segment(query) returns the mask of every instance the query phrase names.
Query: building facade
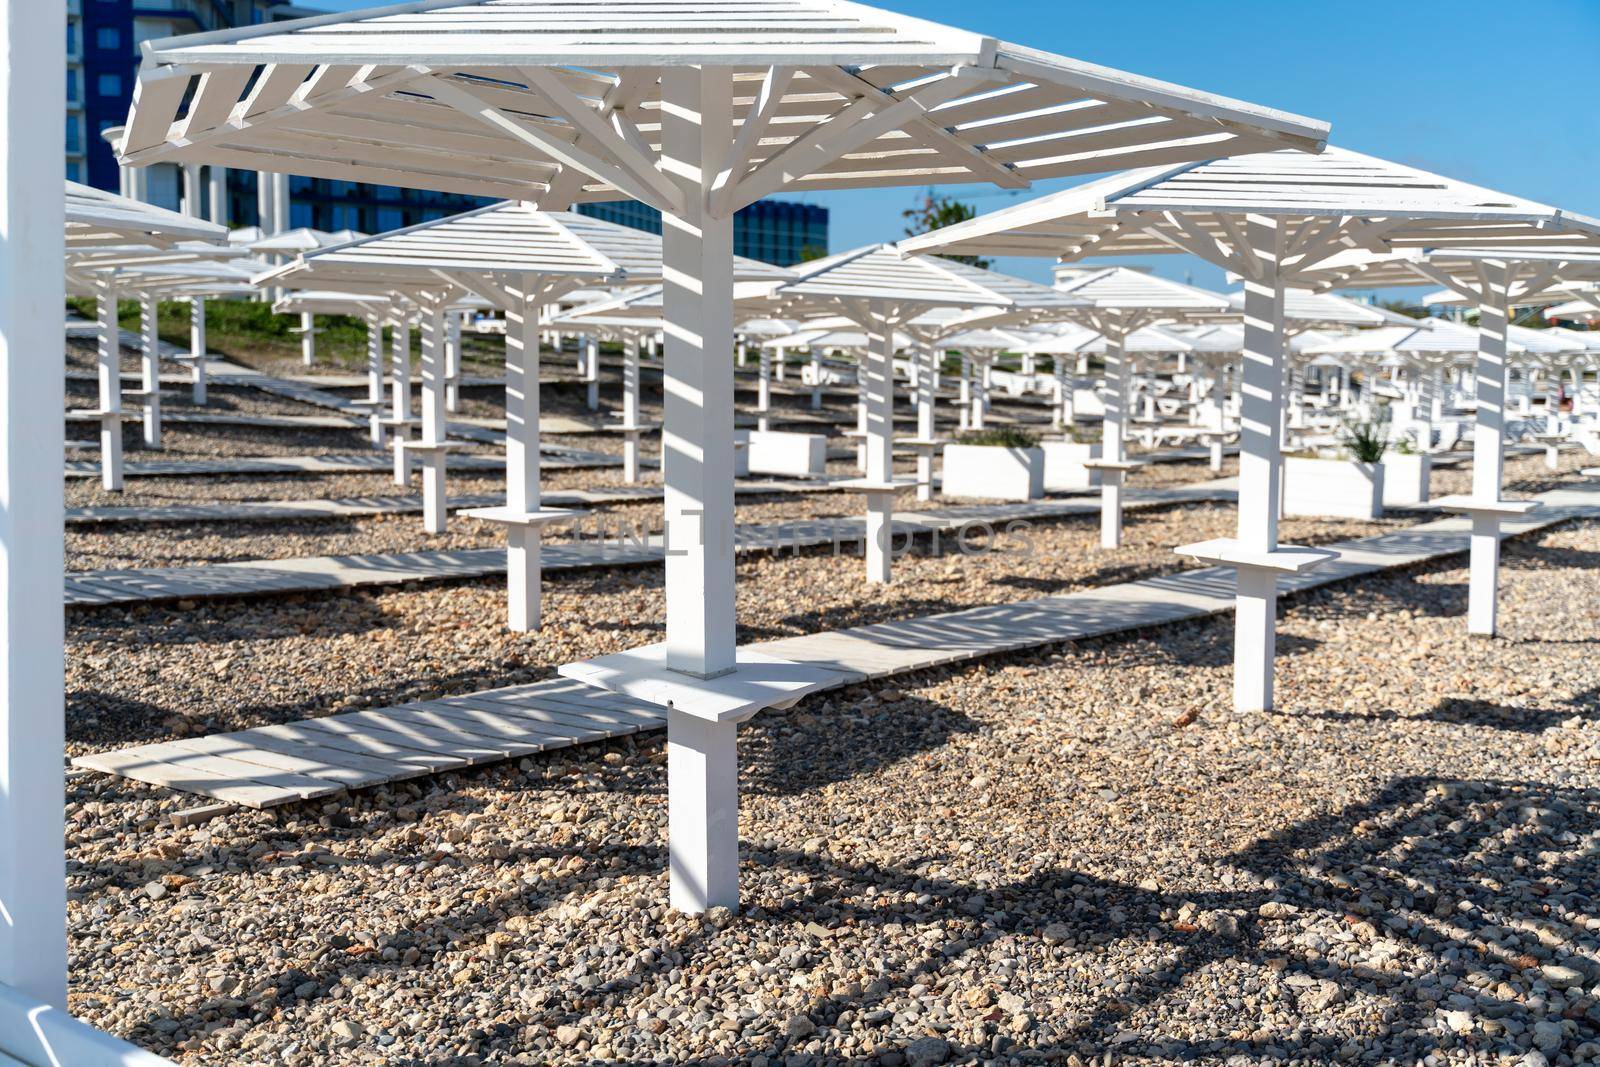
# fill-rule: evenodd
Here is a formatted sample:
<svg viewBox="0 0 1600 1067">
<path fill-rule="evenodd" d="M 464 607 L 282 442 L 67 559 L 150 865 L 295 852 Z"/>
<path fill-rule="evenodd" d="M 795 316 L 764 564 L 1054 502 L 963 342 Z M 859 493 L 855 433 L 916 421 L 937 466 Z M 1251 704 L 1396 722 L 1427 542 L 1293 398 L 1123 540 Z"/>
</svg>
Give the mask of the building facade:
<svg viewBox="0 0 1600 1067">
<path fill-rule="evenodd" d="M 126 122 L 144 41 L 179 35 L 302 17 L 318 12 L 268 0 L 67 0 L 66 178 L 111 191 L 120 191 L 122 176 L 105 132 Z M 294 176 L 290 178 L 288 226 L 378 233 L 443 218 L 490 202 L 478 197 Z M 828 209 L 786 201 L 761 201 L 741 210 L 735 218 L 734 250 L 737 255 L 785 266 L 825 253 L 828 242 Z M 256 173 L 229 170 L 225 211 L 213 213 L 208 187 L 197 191 L 201 214 L 232 226 L 261 225 Z M 580 212 L 658 234 L 662 231 L 659 212 L 631 200 L 581 205 Z M 175 211 L 182 207 L 182 177 L 176 165 L 158 165 L 144 169 L 144 199 Z"/>
<path fill-rule="evenodd" d="M 734 254 L 759 261 L 786 266 L 827 254 L 829 210 L 818 205 L 776 200 L 761 200 L 740 210 L 734 220 Z M 576 210 L 593 217 L 658 234 L 662 228 L 659 210 L 632 200 L 580 204 Z"/>
</svg>

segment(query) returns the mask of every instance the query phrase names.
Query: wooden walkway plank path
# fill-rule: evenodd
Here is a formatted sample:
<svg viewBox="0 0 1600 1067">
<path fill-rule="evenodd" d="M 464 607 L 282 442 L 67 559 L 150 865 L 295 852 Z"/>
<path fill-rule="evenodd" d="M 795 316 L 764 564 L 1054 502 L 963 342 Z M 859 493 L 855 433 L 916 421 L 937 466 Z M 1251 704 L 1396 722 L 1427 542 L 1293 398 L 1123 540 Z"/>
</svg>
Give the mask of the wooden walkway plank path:
<svg viewBox="0 0 1600 1067">
<path fill-rule="evenodd" d="M 249 807 L 263 808 L 446 770 L 482 765 L 556 748 L 614 738 L 665 726 L 664 709 L 558 677 L 535 683 L 197 738 L 182 739 L 75 758 L 72 766 L 109 773 Z M 1219 614 L 1234 608 L 1235 577 L 1228 568 L 1205 569 L 1066 594 L 753 644 L 752 650 L 826 669 L 836 676 L 825 689 L 1019 650 Z M 1325 546 L 1339 555 L 1323 567 L 1281 581 L 1288 594 L 1383 570 L 1407 566 L 1468 550 L 1469 520 L 1453 517 L 1388 534 Z M 1573 518 L 1600 516 L 1600 486 L 1541 493 L 1542 509 L 1502 524 L 1502 537 L 1524 534 Z"/>
<path fill-rule="evenodd" d="M 321 474 L 387 472 L 393 469 L 393 458 L 377 453 L 353 453 L 315 456 L 250 456 L 219 459 L 172 459 L 129 462 L 124 465 L 125 477 L 156 477 L 255 474 Z M 541 447 L 541 469 L 571 470 L 621 467 L 622 458 L 606 453 L 549 445 Z M 447 456 L 447 469 L 459 471 L 502 471 L 505 467 L 504 455 L 462 453 Z M 66 478 L 98 478 L 100 473 L 98 461 L 67 459 L 63 473 Z"/>
<path fill-rule="evenodd" d="M 296 520 L 421 513 L 422 497 L 407 495 L 230 502 L 144 506 L 96 506 L 65 509 L 65 523 L 70 526 L 130 523 L 174 523 Z M 659 486 L 627 485 L 593 489 L 544 492 L 541 500 L 550 507 L 591 507 L 610 504 L 660 501 L 663 492 Z M 739 479 L 734 486 L 737 495 L 807 494 L 839 491 L 836 483 L 845 479 L 802 480 L 796 479 Z M 449 511 L 503 505 L 504 494 L 477 494 L 452 497 L 446 502 Z"/>
<path fill-rule="evenodd" d="M 97 607 L 151 602 L 292 594 L 327 590 L 487 577 L 506 573 L 506 549 L 498 548 L 241 561 L 185 567 L 109 569 L 66 573 L 65 604 L 70 607 Z M 893 514 L 895 535 L 960 529 L 973 524 L 1000 526 L 1007 522 L 1098 514 L 1098 502 L 1070 500 L 1007 505 L 972 506 Z M 541 555 L 543 572 L 658 564 L 665 560 L 659 535 L 636 539 L 611 533 L 594 539 L 544 542 Z M 851 516 L 768 524 L 749 524 L 736 528 L 735 552 L 746 553 L 859 543 L 866 535 L 863 517 Z M 1127 506 L 1133 509 L 1232 498 L 1231 479 L 1188 487 L 1148 491 L 1128 497 Z"/>
</svg>

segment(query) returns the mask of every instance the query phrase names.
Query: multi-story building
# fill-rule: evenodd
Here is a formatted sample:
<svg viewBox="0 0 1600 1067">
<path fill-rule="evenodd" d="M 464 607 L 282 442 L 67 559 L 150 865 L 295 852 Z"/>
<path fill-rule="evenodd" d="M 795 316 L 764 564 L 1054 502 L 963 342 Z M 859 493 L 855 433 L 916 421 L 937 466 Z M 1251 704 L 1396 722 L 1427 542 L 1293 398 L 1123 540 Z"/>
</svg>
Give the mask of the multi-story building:
<svg viewBox="0 0 1600 1067">
<path fill-rule="evenodd" d="M 270 0 L 68 0 L 67 53 L 66 170 L 68 178 L 115 192 L 123 180 L 115 157 L 103 134 L 125 122 L 136 80 L 142 42 L 165 37 L 306 16 L 318 12 Z M 290 178 L 287 226 L 377 233 L 437 219 L 488 203 L 480 198 L 427 191 L 300 177 Z M 816 205 L 763 200 L 740 211 L 735 219 L 735 254 L 786 266 L 827 251 L 828 211 Z M 259 224 L 257 174 L 247 171 L 228 171 L 225 210 L 213 213 L 208 191 L 197 190 L 205 215 L 233 226 Z M 660 234 L 660 214 L 651 208 L 628 200 L 585 205 L 579 209 L 588 214 Z M 183 194 L 180 169 L 170 164 L 145 168 L 142 195 L 152 203 L 179 210 Z"/>
<path fill-rule="evenodd" d="M 740 210 L 734 220 L 734 254 L 756 260 L 786 266 L 826 254 L 828 247 L 828 209 L 817 205 L 777 200 L 760 200 Z M 591 216 L 657 234 L 661 234 L 661 215 L 655 208 L 635 201 L 609 201 L 578 205 L 578 211 Z"/>
</svg>

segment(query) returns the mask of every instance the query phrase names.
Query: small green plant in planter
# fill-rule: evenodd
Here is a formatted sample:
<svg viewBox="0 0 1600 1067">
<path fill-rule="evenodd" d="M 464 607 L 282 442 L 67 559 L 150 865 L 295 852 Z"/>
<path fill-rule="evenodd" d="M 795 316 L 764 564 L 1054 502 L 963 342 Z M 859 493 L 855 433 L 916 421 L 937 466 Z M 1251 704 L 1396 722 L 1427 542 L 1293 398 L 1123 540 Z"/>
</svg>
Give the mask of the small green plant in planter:
<svg viewBox="0 0 1600 1067">
<path fill-rule="evenodd" d="M 1347 424 L 1344 430 L 1344 444 L 1354 461 L 1365 463 L 1380 463 L 1388 446 L 1388 434 L 1383 424 L 1375 422 L 1360 422 Z"/>
<path fill-rule="evenodd" d="M 1393 451 L 1400 455 L 1416 455 L 1419 451 L 1410 437 L 1402 437 L 1393 445 Z"/>
<path fill-rule="evenodd" d="M 962 445 L 990 446 L 1019 449 L 1030 449 L 1038 446 L 1038 437 L 1014 427 L 997 427 L 968 431 L 958 436 L 955 442 Z"/>
</svg>

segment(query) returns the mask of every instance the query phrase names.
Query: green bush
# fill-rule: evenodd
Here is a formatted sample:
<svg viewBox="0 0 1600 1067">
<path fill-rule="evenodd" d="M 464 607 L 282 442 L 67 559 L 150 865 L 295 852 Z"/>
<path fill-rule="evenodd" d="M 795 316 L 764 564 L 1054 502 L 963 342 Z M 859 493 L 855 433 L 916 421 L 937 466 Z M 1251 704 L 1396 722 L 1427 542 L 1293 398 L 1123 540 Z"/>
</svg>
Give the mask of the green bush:
<svg viewBox="0 0 1600 1067">
<path fill-rule="evenodd" d="M 1348 423 L 1344 429 L 1344 445 L 1354 460 L 1365 463 L 1379 463 L 1388 447 L 1388 431 L 1381 423 L 1373 422 Z"/>
<path fill-rule="evenodd" d="M 1015 427 L 997 427 L 964 432 L 957 437 L 957 443 L 964 445 L 993 446 L 1022 449 L 1033 448 L 1038 445 L 1038 437 Z"/>
</svg>

